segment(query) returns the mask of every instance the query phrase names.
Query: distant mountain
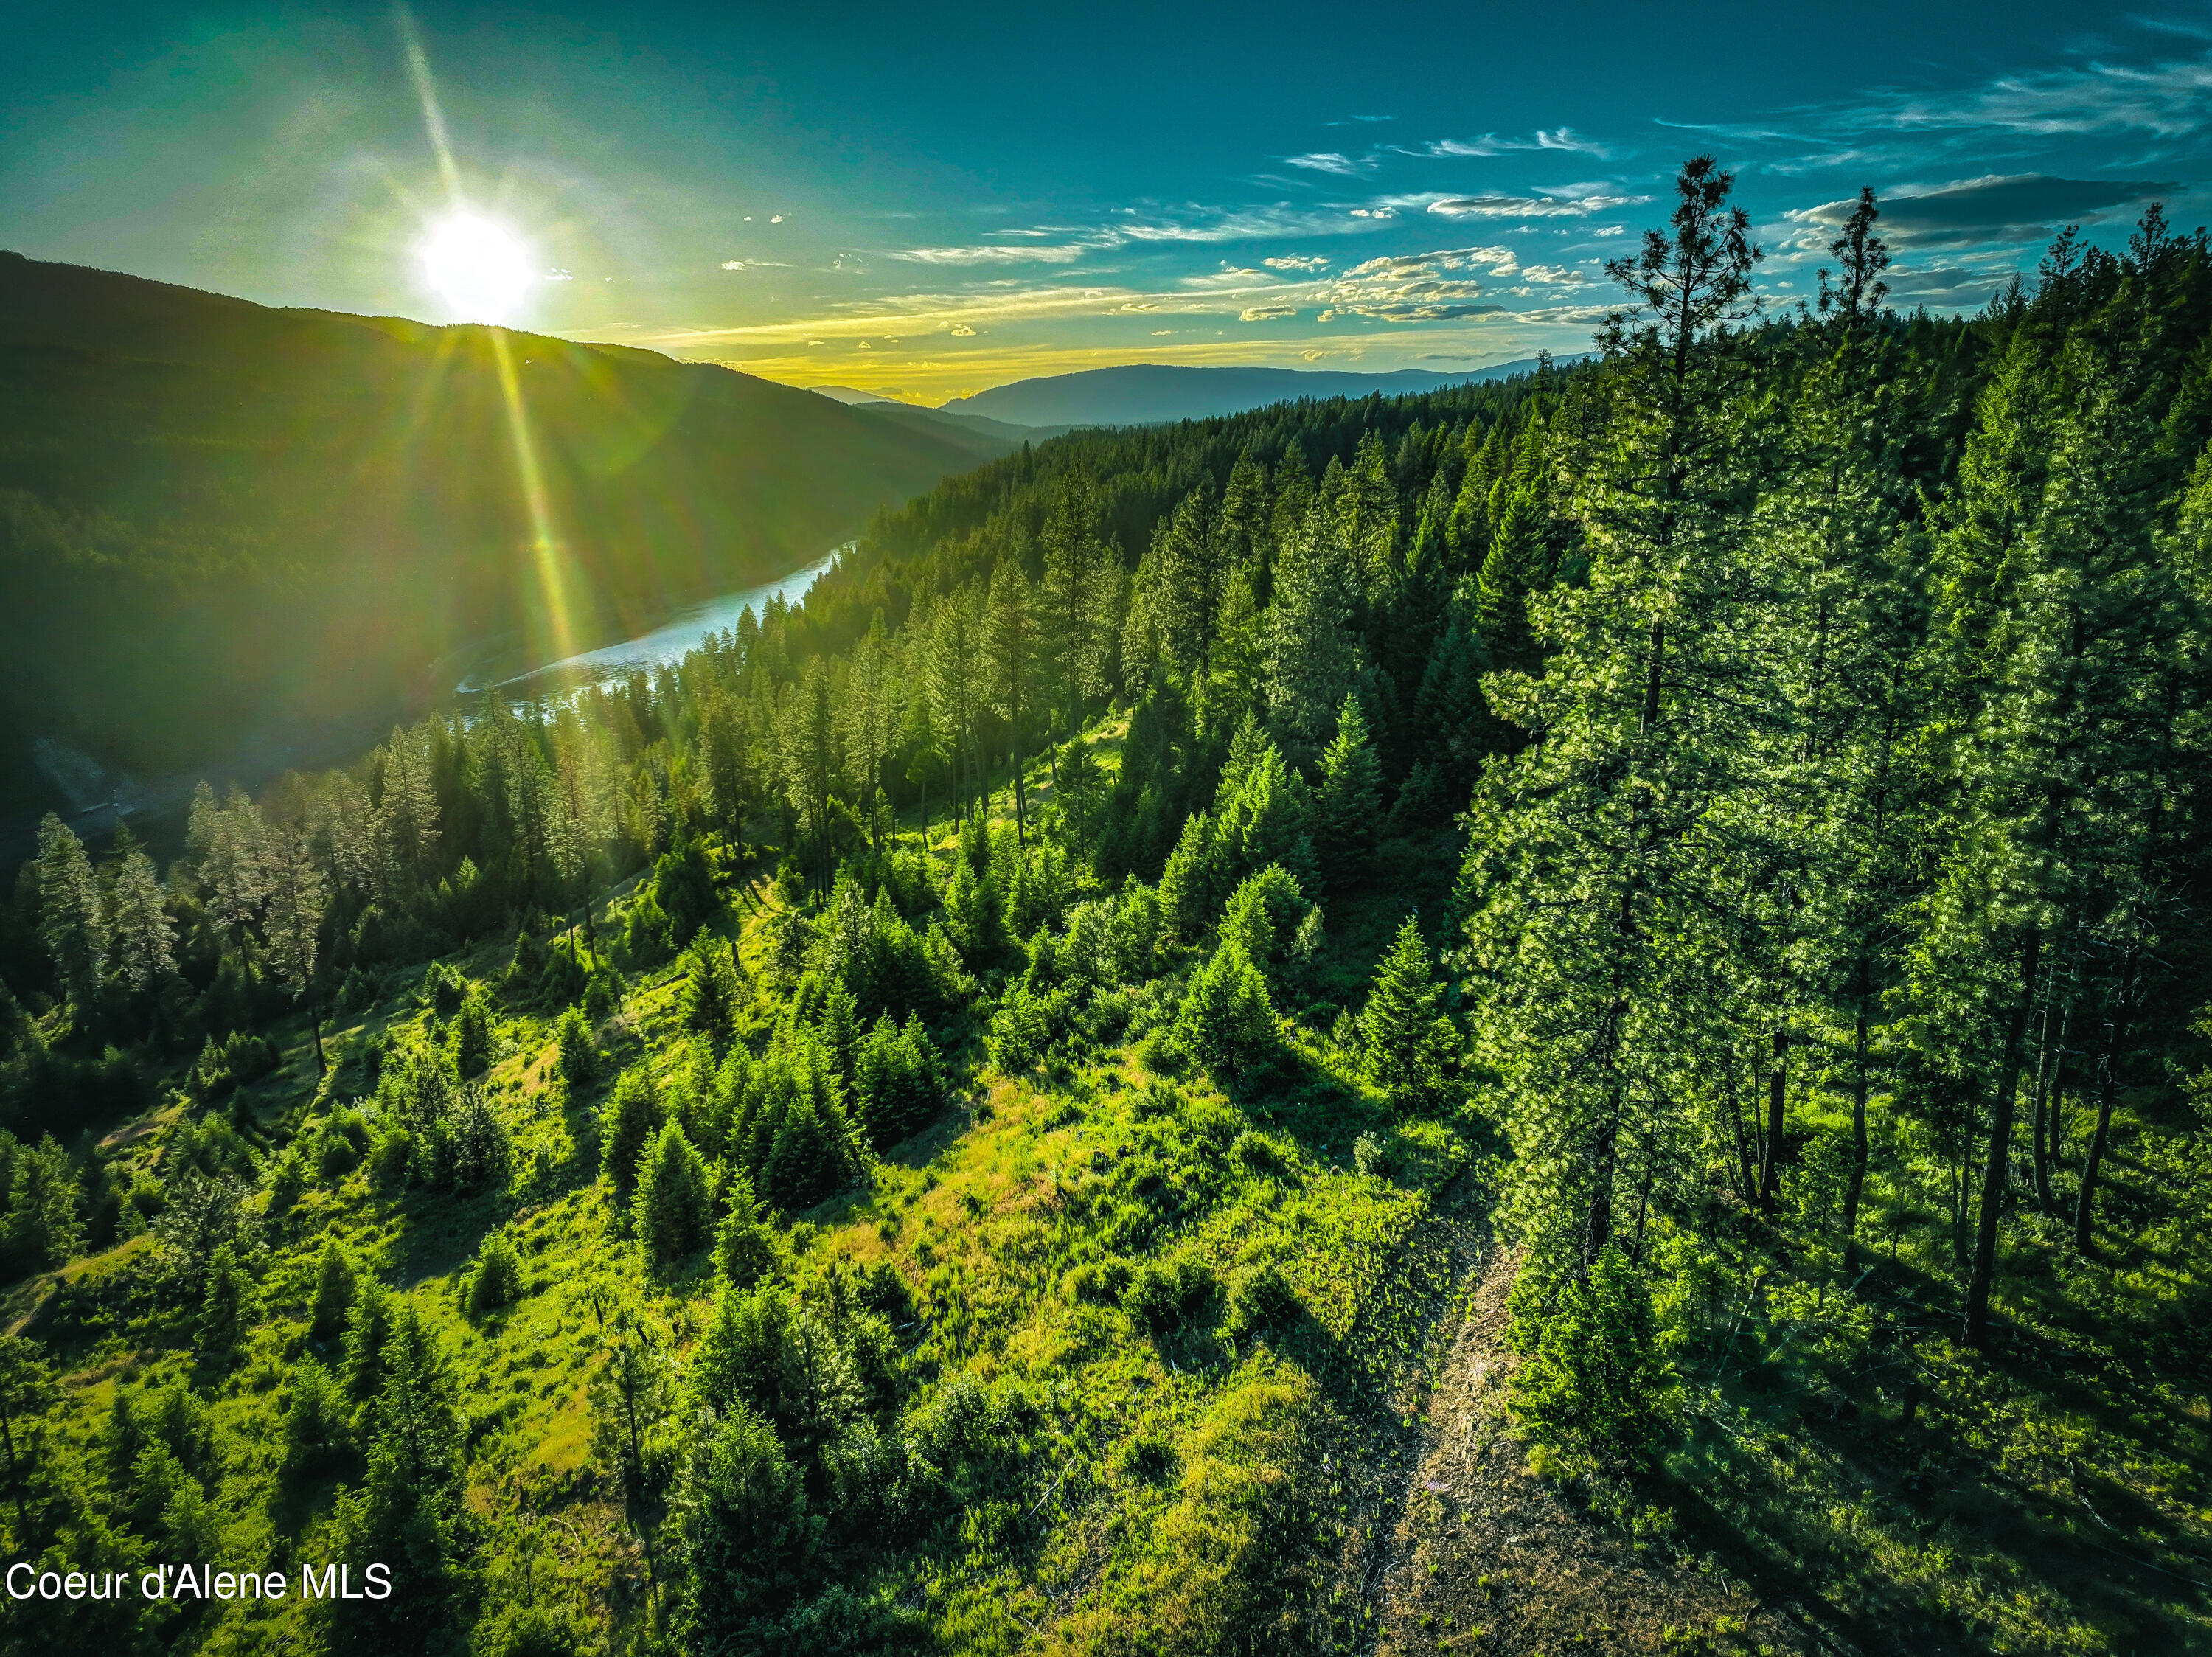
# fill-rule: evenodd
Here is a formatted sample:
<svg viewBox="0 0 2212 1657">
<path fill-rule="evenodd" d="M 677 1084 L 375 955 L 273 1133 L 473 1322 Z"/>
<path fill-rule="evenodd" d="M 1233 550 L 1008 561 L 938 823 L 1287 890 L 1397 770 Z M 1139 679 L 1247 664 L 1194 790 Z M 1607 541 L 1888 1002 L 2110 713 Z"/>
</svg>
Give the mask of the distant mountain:
<svg viewBox="0 0 2212 1657">
<path fill-rule="evenodd" d="M 855 411 L 867 417 L 900 422 L 921 422 L 975 445 L 979 462 L 1019 448 L 1024 442 L 1036 442 L 1066 430 L 1069 427 L 1027 427 L 975 415 L 884 399 L 853 405 Z"/>
<path fill-rule="evenodd" d="M 882 403 L 894 400 L 876 393 L 846 387 L 823 385 L 807 388 L 815 393 L 849 405 Z"/>
<path fill-rule="evenodd" d="M 858 533 L 875 507 L 900 502 L 1012 443 L 948 417 L 891 417 L 715 366 L 498 330 L 265 307 L 173 286 L 0 253 L 0 795 L 41 790 L 29 754 L 40 737 L 141 777 L 272 749 L 326 722 L 378 719 L 453 682 L 432 666 L 490 635 L 514 634 L 519 649 L 587 647 L 655 625 L 684 601 L 783 574 Z M 520 484 L 501 355 L 510 364 L 538 485 L 534 503 Z"/>
<path fill-rule="evenodd" d="M 1115 367 L 1020 381 L 943 405 L 945 412 L 984 417 L 1019 425 L 1068 427 L 1151 424 L 1231 414 L 1286 400 L 1418 393 L 1449 386 L 1497 380 L 1534 371 L 1536 359 L 1523 359 L 1452 374 L 1407 370 L 1371 374 L 1255 367 L 1215 368 L 1150 364 Z"/>
</svg>

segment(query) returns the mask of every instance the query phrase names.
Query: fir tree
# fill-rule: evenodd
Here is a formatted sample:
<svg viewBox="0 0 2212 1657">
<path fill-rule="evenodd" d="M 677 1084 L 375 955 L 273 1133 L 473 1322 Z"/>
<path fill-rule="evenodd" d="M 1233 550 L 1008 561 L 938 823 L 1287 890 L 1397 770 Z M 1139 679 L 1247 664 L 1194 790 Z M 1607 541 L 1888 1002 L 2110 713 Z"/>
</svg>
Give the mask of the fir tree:
<svg viewBox="0 0 2212 1657">
<path fill-rule="evenodd" d="M 40 936 L 66 995 L 80 1009 L 89 1009 L 97 1000 L 107 944 L 106 918 L 98 882 L 80 840 L 58 817 L 49 812 L 40 825 L 38 869 Z"/>
<path fill-rule="evenodd" d="M 345 1330 L 356 1295 L 356 1276 L 351 1259 L 336 1235 L 327 1237 L 318 1258 L 314 1288 L 310 1303 L 309 1335 L 313 1340 L 327 1341 Z"/>
<path fill-rule="evenodd" d="M 118 969 L 126 984 L 134 991 L 165 983 L 174 972 L 175 923 L 167 911 L 165 896 L 150 860 L 143 851 L 133 850 L 125 858 L 117 874 L 111 902 L 112 930 Z"/>
<path fill-rule="evenodd" d="M 1322 758 L 1322 782 L 1316 792 L 1316 842 L 1324 867 L 1333 881 L 1344 885 L 1358 884 L 1373 846 L 1381 811 L 1380 765 L 1369 739 L 1367 722 L 1358 698 L 1347 693 L 1338 712 L 1336 731 Z"/>
<path fill-rule="evenodd" d="M 613 1183 L 618 1198 L 626 1198 L 638 1179 L 640 1158 L 665 1118 L 665 1109 L 648 1069 L 641 1064 L 625 1070 L 617 1081 L 601 1112 L 600 1130 L 603 1169 Z"/>
<path fill-rule="evenodd" d="M 636 1233 L 649 1263 L 665 1264 L 699 1251 L 708 1243 L 712 1220 L 704 1161 L 676 1122 L 666 1123 L 641 1157 L 632 1210 Z"/>
<path fill-rule="evenodd" d="M 1432 959 L 1414 919 L 1407 917 L 1380 965 L 1359 1020 L 1364 1051 L 1363 1073 L 1401 1110 L 1420 1109 L 1435 1102 L 1443 1085 L 1442 1068 L 1457 1044 L 1449 1022 L 1436 1013 L 1439 988 L 1435 980 Z"/>
</svg>

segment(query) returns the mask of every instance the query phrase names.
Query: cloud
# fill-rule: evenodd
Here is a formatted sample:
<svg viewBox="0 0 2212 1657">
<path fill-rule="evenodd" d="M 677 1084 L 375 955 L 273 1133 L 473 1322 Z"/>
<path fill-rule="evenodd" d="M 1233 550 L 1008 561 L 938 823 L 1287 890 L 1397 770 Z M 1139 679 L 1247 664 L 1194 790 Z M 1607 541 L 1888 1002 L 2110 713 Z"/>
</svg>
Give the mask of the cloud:
<svg viewBox="0 0 2212 1657">
<path fill-rule="evenodd" d="M 1151 338 L 1162 338 L 1171 337 L 1176 331 L 1170 329 L 1152 330 Z"/>
<path fill-rule="evenodd" d="M 1355 160 L 1338 152 L 1318 152 L 1281 158 L 1290 166 L 1340 176 L 1351 176 L 1372 168 L 1375 163 L 1373 156 Z"/>
<path fill-rule="evenodd" d="M 1583 217 L 1650 201 L 1649 196 L 1603 193 L 1586 186 L 1574 186 L 1534 197 L 1498 194 L 1446 197 L 1430 201 L 1427 211 L 1445 217 L 1516 218 Z"/>
<path fill-rule="evenodd" d="M 1273 240 L 1322 234 L 1341 235 L 1370 227 L 1346 223 L 1341 206 L 1295 206 L 1286 202 L 1254 207 L 1227 209 L 1193 204 L 1167 206 L 1152 204 L 1120 209 L 1112 225 L 1099 234 L 1115 241 L 1209 243 Z"/>
<path fill-rule="evenodd" d="M 2029 174 L 1988 176 L 1879 198 L 1879 231 L 1893 247 L 1938 248 L 2040 241 L 2065 222 L 2094 222 L 2118 210 L 2130 209 L 2183 188 L 2175 183 L 2137 180 L 2088 181 Z M 1827 241 L 1849 217 L 1855 201 L 1840 199 L 1786 213 L 1785 219 L 1800 231 L 1788 244 L 1803 252 L 1824 251 Z"/>
<path fill-rule="evenodd" d="M 1328 259 L 1320 256 L 1279 256 L 1266 258 L 1261 261 L 1262 265 L 1270 270 L 1301 271 L 1318 271 L 1326 268 L 1331 262 Z"/>
<path fill-rule="evenodd" d="M 1447 274 L 1473 268 L 1500 269 L 1512 264 L 1510 250 L 1478 247 L 1370 259 L 1315 288 L 1315 298 L 1323 307 L 1317 319 L 1324 323 L 1343 314 L 1398 322 L 1455 320 L 1488 314 L 1504 308 L 1476 302 L 1483 292 L 1476 283 Z"/>
<path fill-rule="evenodd" d="M 1535 265 L 1526 268 L 1523 279 L 1528 283 L 1572 286 L 1587 285 L 1590 279 L 1583 271 L 1571 267 Z"/>
<path fill-rule="evenodd" d="M 1410 280 L 1445 271 L 1482 269 L 1496 275 L 1511 274 L 1516 267 L 1515 250 L 1499 246 L 1479 246 L 1374 259 L 1352 267 L 1341 274 L 1342 280 Z"/>
<path fill-rule="evenodd" d="M 952 337 L 960 338 L 972 338 L 976 336 L 976 330 L 963 322 L 956 322 L 951 326 L 950 332 Z"/>
<path fill-rule="evenodd" d="M 2100 63 L 1999 78 L 1978 88 L 1947 94 L 1917 95 L 1895 93 L 1877 96 L 1858 114 L 1863 125 L 1909 131 L 1997 131 L 2033 136 L 2136 132 L 2169 140 L 2199 132 L 2212 115 L 2212 59 L 2173 60 L 2140 67 Z"/>
<path fill-rule="evenodd" d="M 1291 317 L 1297 315 L 1297 307 L 1287 304 L 1265 304 L 1244 308 L 1240 314 L 1239 320 L 1249 322 Z"/>
<path fill-rule="evenodd" d="M 742 271 L 749 269 L 763 268 L 790 268 L 787 262 L 761 259 L 733 259 L 723 261 L 720 268 L 727 271 Z"/>
<path fill-rule="evenodd" d="M 1400 153 L 1426 157 L 1488 157 L 1518 152 L 1548 151 L 1589 154 L 1603 159 L 1613 152 L 1602 143 L 1581 136 L 1565 125 L 1549 131 L 1540 129 L 1529 138 L 1502 137 L 1492 132 L 1473 139 L 1432 139 L 1417 147 L 1403 149 Z"/>
<path fill-rule="evenodd" d="M 891 251 L 890 256 L 904 261 L 939 265 L 1030 263 L 1066 264 L 1076 260 L 1091 248 L 1082 243 L 1043 245 L 1031 244 L 1011 247 L 993 245 L 921 247 Z"/>
</svg>

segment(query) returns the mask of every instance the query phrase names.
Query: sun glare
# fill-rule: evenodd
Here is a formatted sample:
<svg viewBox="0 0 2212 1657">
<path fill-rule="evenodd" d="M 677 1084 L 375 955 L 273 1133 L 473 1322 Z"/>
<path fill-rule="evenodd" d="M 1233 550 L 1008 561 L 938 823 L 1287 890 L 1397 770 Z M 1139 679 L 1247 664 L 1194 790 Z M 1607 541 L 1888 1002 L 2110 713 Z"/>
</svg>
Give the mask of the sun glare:
<svg viewBox="0 0 2212 1657">
<path fill-rule="evenodd" d="M 506 226 L 471 211 L 459 209 L 433 224 L 418 248 L 423 277 L 461 321 L 506 323 L 517 317 L 538 275 L 528 246 Z"/>
</svg>

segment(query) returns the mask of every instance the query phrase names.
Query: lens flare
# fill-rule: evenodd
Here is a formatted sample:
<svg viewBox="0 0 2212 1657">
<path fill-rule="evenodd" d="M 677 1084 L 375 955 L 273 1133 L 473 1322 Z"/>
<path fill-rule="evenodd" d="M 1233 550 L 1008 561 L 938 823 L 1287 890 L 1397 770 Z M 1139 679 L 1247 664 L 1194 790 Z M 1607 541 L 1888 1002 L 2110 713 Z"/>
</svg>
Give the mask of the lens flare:
<svg viewBox="0 0 2212 1657">
<path fill-rule="evenodd" d="M 507 227 L 472 210 L 459 208 L 433 222 L 417 251 L 423 277 L 460 321 L 503 324 L 514 319 L 521 310 L 538 275 L 528 246 Z"/>
</svg>

